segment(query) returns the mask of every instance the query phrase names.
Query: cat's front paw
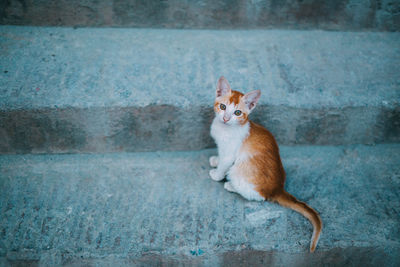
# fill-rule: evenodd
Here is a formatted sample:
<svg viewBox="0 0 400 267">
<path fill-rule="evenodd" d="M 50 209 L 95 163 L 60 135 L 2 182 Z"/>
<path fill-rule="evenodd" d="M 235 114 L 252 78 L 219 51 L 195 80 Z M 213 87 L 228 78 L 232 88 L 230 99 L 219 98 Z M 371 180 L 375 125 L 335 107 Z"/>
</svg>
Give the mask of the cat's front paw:
<svg viewBox="0 0 400 267">
<path fill-rule="evenodd" d="M 213 167 L 217 167 L 218 165 L 219 160 L 218 156 L 211 156 L 209 159 L 210 166 Z"/>
<path fill-rule="evenodd" d="M 218 169 L 211 169 L 209 173 L 210 177 L 214 180 L 217 181 L 221 181 L 224 177 L 225 176 L 216 170 Z"/>
</svg>

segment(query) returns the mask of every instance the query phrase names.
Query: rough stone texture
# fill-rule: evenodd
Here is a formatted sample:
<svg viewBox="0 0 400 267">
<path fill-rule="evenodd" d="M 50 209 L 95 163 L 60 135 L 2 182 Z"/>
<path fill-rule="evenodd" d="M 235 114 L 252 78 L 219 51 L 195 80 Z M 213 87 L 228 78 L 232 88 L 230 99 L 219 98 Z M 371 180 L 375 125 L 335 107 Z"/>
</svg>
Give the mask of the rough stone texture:
<svg viewBox="0 0 400 267">
<path fill-rule="evenodd" d="M 358 0 L 332 0 L 328 1 L 310 0 L 305 1 L 299 0 L 224 0 L 220 1 L 208 0 L 187 1 L 183 0 L 155 1 L 136 0 L 132 1 L 118 0 L 61 0 L 57 1 L 45 0 L 5 0 L 0 3 L 0 23 L 5 24 L 53 26 L 96 26 L 170 28 L 226 29 L 249 28 L 276 28 L 346 30 L 369 30 L 400 31 L 400 0 L 372 0 L 368 1 Z"/>
<path fill-rule="evenodd" d="M 0 153 L 50 153 L 179 150 L 203 149 L 214 146 L 208 133 L 213 114 L 212 107 L 216 83 L 220 75 L 225 75 L 231 83 L 232 87 L 246 92 L 255 89 L 263 91 L 260 103 L 252 115 L 253 119 L 269 128 L 281 144 L 346 144 L 361 143 L 368 144 L 400 141 L 400 79 L 398 73 L 400 58 L 400 33 L 361 33 L 306 31 L 215 31 L 112 29 L 79 29 L 3 26 L 0 29 Z"/>
<path fill-rule="evenodd" d="M 14 265 L 81 266 L 137 265 L 142 266 L 196 265 L 205 266 L 258 266 L 262 264 L 272 266 L 400 266 L 400 205 L 400 144 L 371 146 L 281 147 L 281 152 L 284 165 L 288 175 L 287 190 L 319 211 L 324 223 L 324 229 L 316 253 L 311 255 L 308 251 L 312 228 L 309 222 L 299 214 L 271 203 L 249 202 L 239 196 L 223 189 L 223 185 L 208 178 L 208 157 L 216 151 L 139 153 L 47 155 L 0 155 L 0 266 Z"/>
</svg>

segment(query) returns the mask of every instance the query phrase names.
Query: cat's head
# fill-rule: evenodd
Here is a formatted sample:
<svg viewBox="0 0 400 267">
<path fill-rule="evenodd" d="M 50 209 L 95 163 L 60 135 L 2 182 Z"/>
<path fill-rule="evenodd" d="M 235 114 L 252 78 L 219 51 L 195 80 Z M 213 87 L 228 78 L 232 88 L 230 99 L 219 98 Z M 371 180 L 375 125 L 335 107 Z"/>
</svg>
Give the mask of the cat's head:
<svg viewBox="0 0 400 267">
<path fill-rule="evenodd" d="M 261 94 L 260 90 L 252 91 L 246 94 L 236 91 L 232 90 L 227 80 L 222 76 L 221 76 L 218 82 L 216 92 L 216 97 L 214 105 L 214 110 L 218 119 L 223 123 L 227 125 L 241 125 L 245 124 L 248 120 L 248 116 L 252 111 L 255 107 L 259 99 Z"/>
</svg>

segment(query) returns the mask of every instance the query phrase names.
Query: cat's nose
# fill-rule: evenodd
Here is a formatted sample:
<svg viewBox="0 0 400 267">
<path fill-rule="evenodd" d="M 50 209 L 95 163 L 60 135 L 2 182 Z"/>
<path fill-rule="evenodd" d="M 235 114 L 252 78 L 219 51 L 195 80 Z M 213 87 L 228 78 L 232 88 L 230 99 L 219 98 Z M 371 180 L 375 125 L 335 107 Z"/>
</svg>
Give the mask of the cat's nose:
<svg viewBox="0 0 400 267">
<path fill-rule="evenodd" d="M 227 123 L 225 122 L 229 121 L 229 118 L 227 118 L 223 117 L 224 122 Z"/>
</svg>

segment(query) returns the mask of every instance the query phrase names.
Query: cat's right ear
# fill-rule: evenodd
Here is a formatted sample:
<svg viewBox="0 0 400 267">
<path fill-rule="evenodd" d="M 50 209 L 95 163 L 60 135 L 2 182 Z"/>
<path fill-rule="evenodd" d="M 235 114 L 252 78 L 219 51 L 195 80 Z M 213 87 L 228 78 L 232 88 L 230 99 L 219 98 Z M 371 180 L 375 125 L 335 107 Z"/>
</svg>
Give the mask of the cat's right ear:
<svg viewBox="0 0 400 267">
<path fill-rule="evenodd" d="M 232 93 L 231 92 L 231 88 L 228 82 L 224 76 L 221 76 L 218 81 L 216 92 L 216 97 L 224 96 L 224 95 Z"/>
<path fill-rule="evenodd" d="M 250 111 L 252 111 L 255 107 L 261 95 L 261 91 L 260 90 L 256 90 L 245 94 L 242 99 L 243 99 L 244 102 L 249 110 Z"/>
</svg>

